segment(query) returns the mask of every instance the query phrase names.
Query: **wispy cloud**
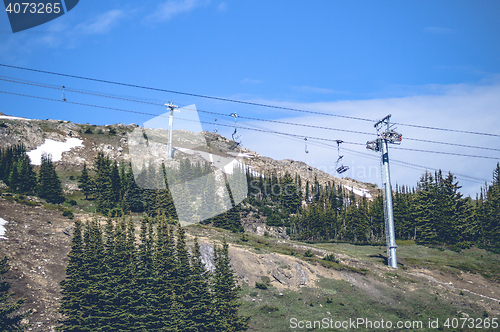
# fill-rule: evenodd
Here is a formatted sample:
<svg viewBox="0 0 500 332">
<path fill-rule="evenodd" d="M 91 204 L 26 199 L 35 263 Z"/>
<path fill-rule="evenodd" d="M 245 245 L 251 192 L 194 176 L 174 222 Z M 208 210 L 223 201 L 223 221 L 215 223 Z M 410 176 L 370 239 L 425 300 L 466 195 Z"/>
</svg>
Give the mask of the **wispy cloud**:
<svg viewBox="0 0 500 332">
<path fill-rule="evenodd" d="M 310 93 L 327 94 L 344 94 L 348 92 L 343 91 L 339 91 L 326 88 L 315 87 L 307 86 L 293 86 L 292 89 L 298 91 Z"/>
<path fill-rule="evenodd" d="M 80 31 L 87 34 L 103 34 L 109 32 L 111 29 L 119 24 L 119 21 L 123 19 L 125 15 L 123 10 L 115 9 L 107 12 L 88 22 L 83 23 L 79 24 L 75 27 L 75 30 Z"/>
<path fill-rule="evenodd" d="M 427 33 L 436 34 L 448 34 L 454 32 L 452 29 L 444 27 L 437 27 L 433 26 L 435 27 L 427 27 L 423 28 L 423 31 Z"/>
<path fill-rule="evenodd" d="M 259 84 L 263 82 L 262 80 L 254 79 L 244 78 L 246 79 L 241 80 L 240 83 L 247 84 Z"/>
<path fill-rule="evenodd" d="M 165 2 L 160 4 L 159 4 L 154 13 L 148 16 L 148 19 L 159 21 L 167 21 L 178 15 L 189 12 L 203 5 L 208 3 L 208 1 L 192 0 L 169 0 Z"/>
<path fill-rule="evenodd" d="M 500 105 L 500 78 L 475 84 L 458 84 L 429 87 L 425 86 L 426 93 L 398 98 L 376 98 L 365 100 L 349 100 L 330 102 L 306 103 L 280 102 L 265 100 L 250 100 L 257 102 L 279 106 L 376 120 L 392 113 L 391 121 L 401 123 L 500 134 L 498 109 Z M 374 122 L 354 120 L 329 116 L 289 113 L 290 118 L 278 118 L 284 121 L 340 129 L 338 130 L 324 130 L 313 128 L 292 127 L 288 125 L 274 123 L 266 125 L 256 121 L 255 124 L 270 130 L 281 132 L 293 132 L 299 138 L 272 136 L 274 144 L 268 144 L 270 137 L 259 132 L 243 131 L 244 146 L 261 154 L 276 159 L 289 159 L 300 160 L 335 175 L 335 163 L 337 156 L 336 145 L 326 148 L 320 144 L 333 145 L 329 142 L 308 139 L 308 154 L 304 154 L 304 142 L 300 135 L 330 139 L 338 139 L 359 144 L 341 144 L 339 153 L 344 155 L 344 163 L 351 169 L 342 175 L 363 181 L 380 184 L 380 159 L 378 154 L 365 149 L 364 142 L 375 139 L 376 133 L 373 127 Z M 425 169 L 414 170 L 394 161 L 398 160 L 416 165 L 439 169 L 457 174 L 464 174 L 489 181 L 497 160 L 472 158 L 403 150 L 399 150 L 391 146 L 391 177 L 394 184 L 414 186 Z M 496 138 L 492 137 L 434 130 L 398 125 L 396 130 L 403 134 L 403 141 L 400 147 L 405 148 L 497 157 L 497 153 L 490 151 L 415 141 L 406 138 L 413 138 L 487 147 L 497 147 Z M 483 183 L 468 182 L 461 178 L 462 192 L 474 196 Z M 369 133 L 366 135 L 342 131 L 349 130 Z M 255 122 L 249 122 L 245 125 L 251 126 Z"/>
<path fill-rule="evenodd" d="M 227 3 L 228 2 L 221 2 L 217 7 L 218 11 L 222 12 L 226 11 L 228 6 Z"/>
</svg>

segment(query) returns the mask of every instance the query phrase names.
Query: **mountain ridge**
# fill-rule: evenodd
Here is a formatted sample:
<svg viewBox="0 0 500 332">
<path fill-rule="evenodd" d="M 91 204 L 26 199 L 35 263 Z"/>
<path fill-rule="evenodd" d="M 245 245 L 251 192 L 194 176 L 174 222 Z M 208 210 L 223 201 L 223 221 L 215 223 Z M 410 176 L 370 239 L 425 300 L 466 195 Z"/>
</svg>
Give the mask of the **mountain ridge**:
<svg viewBox="0 0 500 332">
<path fill-rule="evenodd" d="M 82 139 L 83 147 L 77 147 L 62 153 L 62 160 L 55 163 L 57 170 L 74 171 L 80 171 L 85 162 L 91 169 L 94 160 L 98 152 L 102 152 L 116 162 L 130 162 L 130 157 L 128 150 L 128 136 L 139 125 L 133 124 L 126 125 L 122 123 L 104 126 L 85 124 L 76 124 L 69 121 L 55 120 L 44 120 L 32 119 L 28 121 L 17 119 L 0 119 L 0 149 L 14 144 L 23 143 L 28 151 L 36 149 L 48 139 L 63 142 L 70 138 Z M 341 184 L 347 189 L 351 191 L 355 188 L 354 194 L 361 196 L 359 192 L 366 193 L 367 199 L 380 195 L 380 190 L 376 185 L 359 181 L 346 177 L 340 178 L 318 169 L 303 162 L 290 159 L 275 160 L 243 147 L 238 146 L 233 151 L 249 157 L 235 157 L 238 161 L 247 165 L 261 174 L 276 173 L 277 176 L 282 176 L 287 172 L 293 176 L 297 174 L 303 179 L 303 185 L 304 189 L 307 181 L 311 184 L 317 179 L 321 185 L 331 182 L 336 185 Z M 223 147 L 227 152 L 233 142 L 218 134 L 205 131 L 203 134 L 209 145 L 216 148 Z"/>
</svg>

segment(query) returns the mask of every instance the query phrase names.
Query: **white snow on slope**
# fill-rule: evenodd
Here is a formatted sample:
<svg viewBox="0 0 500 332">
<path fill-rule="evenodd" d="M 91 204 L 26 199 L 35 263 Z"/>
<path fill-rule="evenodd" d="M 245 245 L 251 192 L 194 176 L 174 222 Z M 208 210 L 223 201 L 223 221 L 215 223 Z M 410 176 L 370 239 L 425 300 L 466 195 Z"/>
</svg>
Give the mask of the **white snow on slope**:
<svg viewBox="0 0 500 332">
<path fill-rule="evenodd" d="M 367 198 L 372 198 L 371 194 L 369 193 L 367 189 L 358 189 L 344 185 L 344 189 L 345 188 L 350 191 L 359 196 L 364 196 Z"/>
<path fill-rule="evenodd" d="M 46 139 L 45 142 L 36 149 L 26 153 L 31 160 L 31 164 L 36 165 L 41 165 L 41 156 L 44 152 L 52 155 L 52 161 L 60 161 L 62 158 L 62 153 L 69 151 L 74 147 L 83 146 L 81 139 L 75 138 L 68 138 L 65 142 L 61 142 L 55 141 L 51 139 Z"/>
<path fill-rule="evenodd" d="M 6 240 L 8 239 L 4 236 L 6 231 L 6 230 L 4 226 L 4 225 L 8 223 L 7 221 L 0 217 L 0 239 L 4 239 Z"/>
<path fill-rule="evenodd" d="M 4 115 L 0 115 L 0 119 L 15 120 L 31 120 L 26 118 L 20 117 L 10 116 Z"/>
</svg>

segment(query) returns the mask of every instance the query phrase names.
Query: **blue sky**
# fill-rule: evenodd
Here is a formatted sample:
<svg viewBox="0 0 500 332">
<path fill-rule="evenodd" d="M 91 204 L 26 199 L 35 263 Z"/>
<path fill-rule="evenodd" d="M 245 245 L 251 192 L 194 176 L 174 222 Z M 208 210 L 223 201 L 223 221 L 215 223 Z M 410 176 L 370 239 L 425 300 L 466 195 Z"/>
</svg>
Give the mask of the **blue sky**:
<svg viewBox="0 0 500 332">
<path fill-rule="evenodd" d="M 500 78 L 500 2 L 496 1 L 210 1 L 195 0 L 142 1 L 107 0 L 99 2 L 81 1 L 71 12 L 49 23 L 12 35 L 6 14 L 0 15 L 0 63 L 193 93 L 373 119 L 378 119 L 391 112 L 393 121 L 499 134 Z M 127 88 L 0 67 L 0 75 L 73 88 L 160 102 L 171 100 L 181 106 L 196 104 L 197 109 L 318 125 L 373 133 L 374 137 L 242 120 L 238 122 L 303 135 L 364 143 L 376 137 L 372 123 L 256 107 L 166 93 Z M 150 117 L 0 94 L 1 112 L 31 118 L 68 120 L 79 123 L 145 123 Z M 306 155 L 303 142 L 242 130 L 243 146 L 277 159 L 289 158 L 303 161 L 331 172 L 336 159 L 336 151 L 311 144 Z M 472 176 L 489 181 L 497 160 L 392 150 L 391 159 Z M 399 126 L 398 130 L 406 137 L 498 148 L 499 137 L 457 134 Z M 343 175 L 380 184 L 378 161 L 344 150 L 344 158 L 351 171 Z M 76 94 L 67 92 L 67 100 L 161 114 L 162 108 Z M 404 141 L 401 147 L 487 156 L 499 158 L 500 152 Z M 0 81 L 0 90 L 59 99 L 62 92 Z M 392 164 L 392 183 L 414 185 L 422 172 Z M 465 194 L 475 195 L 482 184 L 460 180 Z M 361 146 L 343 146 L 359 153 L 377 156 Z M 233 119 L 220 117 L 217 122 L 231 124 Z M 231 130 L 220 130 L 229 138 Z M 202 116 L 202 120 L 211 121 L 212 117 Z M 213 130 L 213 126 L 207 124 L 204 129 Z"/>
</svg>

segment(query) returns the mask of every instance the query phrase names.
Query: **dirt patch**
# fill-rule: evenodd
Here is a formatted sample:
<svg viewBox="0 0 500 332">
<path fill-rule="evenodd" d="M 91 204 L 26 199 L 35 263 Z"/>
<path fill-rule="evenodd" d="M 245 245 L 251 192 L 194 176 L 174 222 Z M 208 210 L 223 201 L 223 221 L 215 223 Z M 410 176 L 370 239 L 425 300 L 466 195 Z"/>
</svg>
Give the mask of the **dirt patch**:
<svg viewBox="0 0 500 332">
<path fill-rule="evenodd" d="M 17 298 L 27 298 L 24 309 L 33 309 L 34 313 L 28 319 L 31 324 L 31 331 L 50 331 L 57 323 L 61 316 L 57 312 L 58 302 L 60 295 L 59 283 L 65 276 L 65 269 L 67 262 L 67 254 L 70 248 L 70 237 L 62 232 L 74 223 L 65 217 L 58 211 L 47 210 L 39 206 L 33 207 L 28 206 L 0 198 L 0 216 L 9 223 L 5 226 L 7 240 L 0 240 L 0 254 L 8 256 L 11 269 L 6 275 L 7 281 L 12 284 L 12 289 L 15 293 Z"/>
</svg>

